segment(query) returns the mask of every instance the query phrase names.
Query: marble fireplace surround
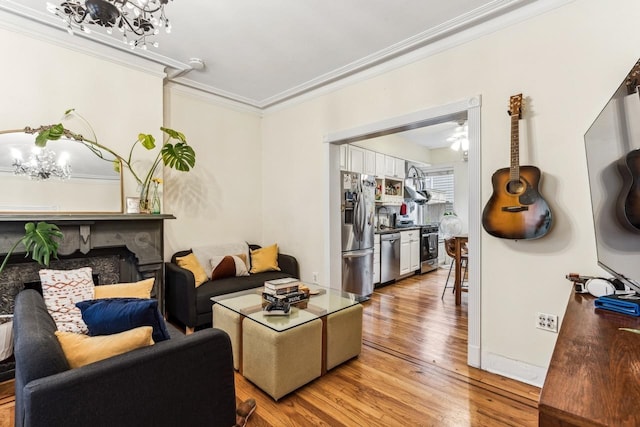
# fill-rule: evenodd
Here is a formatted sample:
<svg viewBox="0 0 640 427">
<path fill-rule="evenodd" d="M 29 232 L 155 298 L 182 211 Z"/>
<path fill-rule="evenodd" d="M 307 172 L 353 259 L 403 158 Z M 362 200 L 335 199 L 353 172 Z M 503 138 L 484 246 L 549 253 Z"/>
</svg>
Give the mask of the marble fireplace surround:
<svg viewBox="0 0 640 427">
<path fill-rule="evenodd" d="M 13 244 L 24 235 L 24 223 L 43 221 L 55 224 L 60 228 L 64 236 L 58 251 L 59 260 L 52 261 L 49 268 L 60 269 L 70 269 L 85 266 L 91 266 L 94 273 L 99 276 L 100 284 L 131 282 L 153 277 L 155 281 L 152 293 L 158 300 L 159 306 L 164 314 L 164 244 L 164 219 L 175 219 L 174 215 L 125 214 L 2 214 L 0 218 L 0 254 L 6 254 Z M 42 267 L 29 259 L 24 259 L 24 253 L 14 253 L 0 279 L 0 286 L 3 296 L 9 298 L 22 289 L 24 283 L 39 280 L 38 272 Z M 12 301 L 2 301 L 4 305 L 12 305 Z"/>
</svg>

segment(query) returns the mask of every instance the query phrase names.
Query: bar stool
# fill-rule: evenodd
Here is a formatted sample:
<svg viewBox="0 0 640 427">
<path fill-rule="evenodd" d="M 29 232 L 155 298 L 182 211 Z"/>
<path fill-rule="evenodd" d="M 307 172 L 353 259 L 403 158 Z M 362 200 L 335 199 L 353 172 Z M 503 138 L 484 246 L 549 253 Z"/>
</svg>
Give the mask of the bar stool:
<svg viewBox="0 0 640 427">
<path fill-rule="evenodd" d="M 449 238 L 444 241 L 444 247 L 447 254 L 452 260 L 445 285 L 441 296 L 441 300 L 444 296 L 445 292 L 448 287 L 448 282 L 450 278 L 453 267 L 455 262 L 461 262 L 461 267 L 463 271 L 462 277 L 460 282 L 462 286 L 462 284 L 465 280 L 467 274 L 468 262 L 468 251 L 466 245 L 462 248 L 460 260 L 456 260 L 455 247 L 455 238 Z M 455 286 L 452 286 L 453 292 L 455 292 Z"/>
</svg>

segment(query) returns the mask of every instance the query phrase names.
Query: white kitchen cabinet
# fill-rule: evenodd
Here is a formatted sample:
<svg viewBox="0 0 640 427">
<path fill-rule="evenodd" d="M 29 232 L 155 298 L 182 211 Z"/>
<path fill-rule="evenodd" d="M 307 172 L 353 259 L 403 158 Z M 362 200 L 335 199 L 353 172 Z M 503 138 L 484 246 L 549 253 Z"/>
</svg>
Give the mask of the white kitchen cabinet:
<svg viewBox="0 0 640 427">
<path fill-rule="evenodd" d="M 364 173 L 365 165 L 365 150 L 359 147 L 353 146 L 349 146 L 349 171 L 359 173 Z"/>
<path fill-rule="evenodd" d="M 409 231 L 401 231 L 400 258 L 400 276 L 407 274 L 411 271 L 410 268 L 410 254 L 411 250 L 410 241 L 410 236 Z"/>
<path fill-rule="evenodd" d="M 381 178 L 385 177 L 385 160 L 386 156 L 384 154 L 375 152 L 375 173 L 376 177 Z"/>
<path fill-rule="evenodd" d="M 390 177 L 394 177 L 400 179 L 405 179 L 405 160 L 401 159 L 391 156 L 385 156 L 385 166 L 384 170 L 385 176 Z"/>
<path fill-rule="evenodd" d="M 406 275 L 414 272 L 420 268 L 420 230 L 401 231 L 400 258 L 400 275 Z"/>
<path fill-rule="evenodd" d="M 381 268 L 380 259 L 380 235 L 375 233 L 374 238 L 374 245 L 373 268 L 373 283 L 376 284 L 380 283 L 380 266 Z"/>
<path fill-rule="evenodd" d="M 349 169 L 349 145 L 345 144 L 343 144 L 339 146 L 340 152 L 340 170 L 344 171 L 348 171 Z"/>
<path fill-rule="evenodd" d="M 410 271 L 414 272 L 420 269 L 420 234 L 419 230 L 411 231 L 410 248 Z"/>
<path fill-rule="evenodd" d="M 404 179 L 406 174 L 405 171 L 405 161 L 404 159 L 394 158 L 395 164 L 394 168 L 395 174 L 394 176 L 398 178 Z"/>
<path fill-rule="evenodd" d="M 376 175 L 376 152 L 369 150 L 364 150 L 364 168 L 363 173 L 367 175 Z"/>
<path fill-rule="evenodd" d="M 390 177 L 395 177 L 395 158 L 390 156 L 385 156 L 384 171 L 385 176 Z"/>
</svg>

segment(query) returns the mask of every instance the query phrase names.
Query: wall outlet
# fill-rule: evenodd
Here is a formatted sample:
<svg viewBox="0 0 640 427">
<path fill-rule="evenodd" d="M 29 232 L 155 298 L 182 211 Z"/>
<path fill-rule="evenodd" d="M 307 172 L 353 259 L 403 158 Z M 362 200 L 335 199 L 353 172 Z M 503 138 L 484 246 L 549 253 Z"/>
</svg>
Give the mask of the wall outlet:
<svg viewBox="0 0 640 427">
<path fill-rule="evenodd" d="M 558 331 L 558 316 L 550 314 L 542 313 L 538 312 L 536 318 L 536 327 L 540 329 L 549 331 L 557 333 Z"/>
<path fill-rule="evenodd" d="M 319 280 L 319 273 L 317 272 L 313 272 L 312 275 L 313 279 L 312 280 L 314 284 L 318 284 Z"/>
</svg>

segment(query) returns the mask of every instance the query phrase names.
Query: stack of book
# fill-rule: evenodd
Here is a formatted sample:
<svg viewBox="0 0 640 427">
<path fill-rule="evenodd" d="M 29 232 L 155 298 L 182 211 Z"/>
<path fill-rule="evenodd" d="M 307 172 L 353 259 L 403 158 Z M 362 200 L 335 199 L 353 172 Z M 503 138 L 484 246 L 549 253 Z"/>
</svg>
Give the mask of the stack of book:
<svg viewBox="0 0 640 427">
<path fill-rule="evenodd" d="M 266 281 L 264 283 L 264 287 L 262 296 L 265 303 L 271 303 L 278 307 L 283 306 L 287 304 L 296 306 L 303 309 L 306 305 L 308 298 L 308 289 L 298 279 L 292 278 L 285 278 Z"/>
</svg>

